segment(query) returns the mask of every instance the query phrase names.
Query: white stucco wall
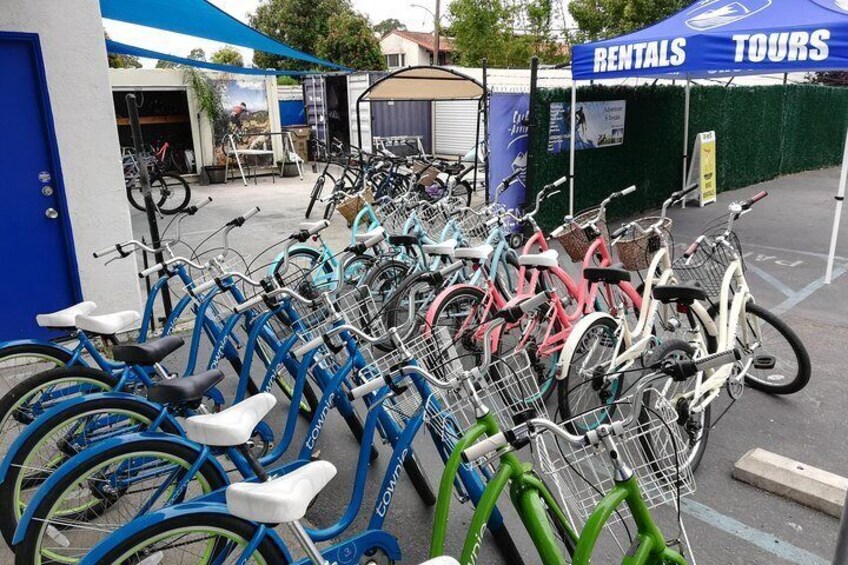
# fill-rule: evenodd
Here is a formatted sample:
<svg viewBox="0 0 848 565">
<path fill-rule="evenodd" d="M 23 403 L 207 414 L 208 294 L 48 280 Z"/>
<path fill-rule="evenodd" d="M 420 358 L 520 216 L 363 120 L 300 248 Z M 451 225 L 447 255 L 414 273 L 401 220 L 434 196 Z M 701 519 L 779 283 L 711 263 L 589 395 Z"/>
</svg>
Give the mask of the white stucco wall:
<svg viewBox="0 0 848 565">
<path fill-rule="evenodd" d="M 0 30 L 39 33 L 42 48 L 67 200 L 84 299 L 96 301 L 100 312 L 123 309 L 140 309 L 141 301 L 135 262 L 130 259 L 115 262 L 104 268 L 103 261 L 92 258 L 92 251 L 132 238 L 129 208 L 125 193 L 115 116 L 109 79 L 99 2 L 95 0 L 3 0 L 0 6 Z"/>
<path fill-rule="evenodd" d="M 383 38 L 380 43 L 381 49 L 383 55 L 405 53 L 405 66 L 425 65 L 429 64 L 429 52 L 416 43 L 396 34 L 392 33 Z"/>
</svg>

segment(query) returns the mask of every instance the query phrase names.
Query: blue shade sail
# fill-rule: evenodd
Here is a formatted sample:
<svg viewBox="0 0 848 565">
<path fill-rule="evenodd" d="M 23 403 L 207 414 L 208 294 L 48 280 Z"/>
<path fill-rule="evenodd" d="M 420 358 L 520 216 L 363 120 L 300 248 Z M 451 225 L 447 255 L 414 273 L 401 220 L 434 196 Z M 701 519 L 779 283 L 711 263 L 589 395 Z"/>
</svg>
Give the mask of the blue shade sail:
<svg viewBox="0 0 848 565">
<path fill-rule="evenodd" d="M 205 61 L 201 61 L 158 52 L 121 43 L 110 40 L 106 40 L 107 51 L 112 54 L 133 56 L 145 58 L 163 60 L 187 66 L 197 67 L 231 74 L 300 76 L 310 74 L 302 71 L 283 71 L 270 69 L 248 68 L 229 65 L 218 64 Z"/>
<path fill-rule="evenodd" d="M 275 40 L 248 26 L 205 0 L 100 0 L 101 12 L 104 18 L 115 20 L 232 44 L 332 68 L 347 70 L 345 67 L 300 51 Z"/>
<path fill-rule="evenodd" d="M 582 80 L 631 77 L 703 78 L 721 76 L 848 69 L 848 0 L 702 0 L 658 23 L 628 35 L 573 47 L 573 78 Z"/>
</svg>

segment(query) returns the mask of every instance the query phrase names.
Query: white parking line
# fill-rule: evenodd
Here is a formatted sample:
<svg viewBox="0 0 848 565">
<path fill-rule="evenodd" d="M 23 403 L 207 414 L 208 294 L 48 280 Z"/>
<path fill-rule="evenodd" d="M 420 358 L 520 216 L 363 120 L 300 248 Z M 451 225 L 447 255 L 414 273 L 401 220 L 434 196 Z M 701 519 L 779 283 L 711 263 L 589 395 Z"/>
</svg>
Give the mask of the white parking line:
<svg viewBox="0 0 848 565">
<path fill-rule="evenodd" d="M 829 561 L 815 554 L 784 541 L 768 533 L 749 526 L 731 517 L 725 515 L 707 506 L 690 499 L 684 499 L 682 506 L 683 512 L 705 523 L 750 543 L 763 550 L 789 562 L 800 565 L 829 565 Z"/>
<path fill-rule="evenodd" d="M 747 265 L 748 270 L 754 273 L 766 282 L 770 284 L 787 297 L 791 298 L 795 296 L 796 292 L 794 291 L 775 277 L 762 269 L 748 262 Z"/>
<path fill-rule="evenodd" d="M 775 314 L 779 315 L 788 311 L 818 290 L 826 285 L 824 276 L 823 276 L 809 284 L 793 296 L 787 299 L 772 310 Z M 841 276 L 846 273 L 846 269 L 848 265 L 842 265 L 836 267 L 833 272 L 832 279 L 832 284 Z"/>
</svg>

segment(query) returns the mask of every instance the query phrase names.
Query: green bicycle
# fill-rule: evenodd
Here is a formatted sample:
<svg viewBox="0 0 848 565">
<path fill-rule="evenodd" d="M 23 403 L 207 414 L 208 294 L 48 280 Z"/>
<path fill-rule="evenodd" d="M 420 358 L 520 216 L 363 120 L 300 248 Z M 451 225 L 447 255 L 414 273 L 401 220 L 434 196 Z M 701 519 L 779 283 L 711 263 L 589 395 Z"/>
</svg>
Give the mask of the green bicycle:
<svg viewBox="0 0 848 565">
<path fill-rule="evenodd" d="M 671 548 L 652 515 L 651 508 L 662 502 L 677 500 L 683 490 L 692 491 L 691 470 L 680 464 L 686 460 L 683 440 L 665 420 L 662 407 L 657 403 L 656 410 L 643 400 L 654 397 L 660 404 L 664 401 L 658 394 L 650 395 L 654 381 L 670 379 L 684 381 L 704 370 L 735 362 L 739 354 L 733 350 L 694 360 L 668 360 L 650 369 L 658 371 L 641 379 L 635 387 L 630 414 L 625 419 L 603 424 L 584 434 L 573 435 L 562 425 L 545 418 L 531 418 L 507 431 L 497 433 L 463 450 L 462 459 L 467 464 L 499 458 L 499 469 L 489 482 L 472 519 L 460 559 L 462 565 L 474 564 L 482 541 L 482 530 L 492 509 L 507 487 L 512 502 L 545 565 L 558 565 L 568 562 L 577 565 L 588 565 L 605 526 L 615 517 L 629 514 L 637 531 L 621 561 L 622 565 L 688 564 L 682 554 Z M 535 472 L 532 464 L 522 462 L 513 451 L 532 443 L 542 452 L 542 472 L 558 481 L 557 477 L 579 475 L 582 481 L 587 473 L 579 465 L 604 450 L 607 460 L 608 482 L 595 471 L 594 479 L 610 486 L 605 494 L 594 489 L 598 497 L 581 530 L 578 534 L 546 482 Z M 558 459 L 550 456 L 551 448 L 540 442 L 549 433 L 557 443 Z M 571 505 L 585 503 L 574 490 L 574 480 L 569 489 Z M 431 545 L 431 556 L 444 547 Z M 645 418 L 648 413 L 658 414 L 657 420 Z M 564 556 L 560 544 L 564 545 L 568 556 Z M 564 451 L 558 440 L 568 444 Z M 571 457 L 564 455 L 572 447 Z"/>
</svg>

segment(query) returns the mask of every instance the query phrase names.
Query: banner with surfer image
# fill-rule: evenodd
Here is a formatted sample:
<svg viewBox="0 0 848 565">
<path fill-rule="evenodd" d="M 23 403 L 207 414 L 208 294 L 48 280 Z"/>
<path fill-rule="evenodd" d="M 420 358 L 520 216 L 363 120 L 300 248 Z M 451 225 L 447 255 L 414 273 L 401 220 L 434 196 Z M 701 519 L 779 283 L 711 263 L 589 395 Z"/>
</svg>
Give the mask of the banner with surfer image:
<svg viewBox="0 0 848 565">
<path fill-rule="evenodd" d="M 620 100 L 613 101 L 600 101 L 580 102 L 576 103 L 575 118 L 576 130 L 575 146 L 576 150 L 601 148 L 619 145 L 624 143 L 625 125 L 626 101 Z M 555 154 L 569 151 L 571 130 L 570 123 L 570 104 L 561 102 L 551 103 L 548 145 L 548 151 Z"/>
</svg>

